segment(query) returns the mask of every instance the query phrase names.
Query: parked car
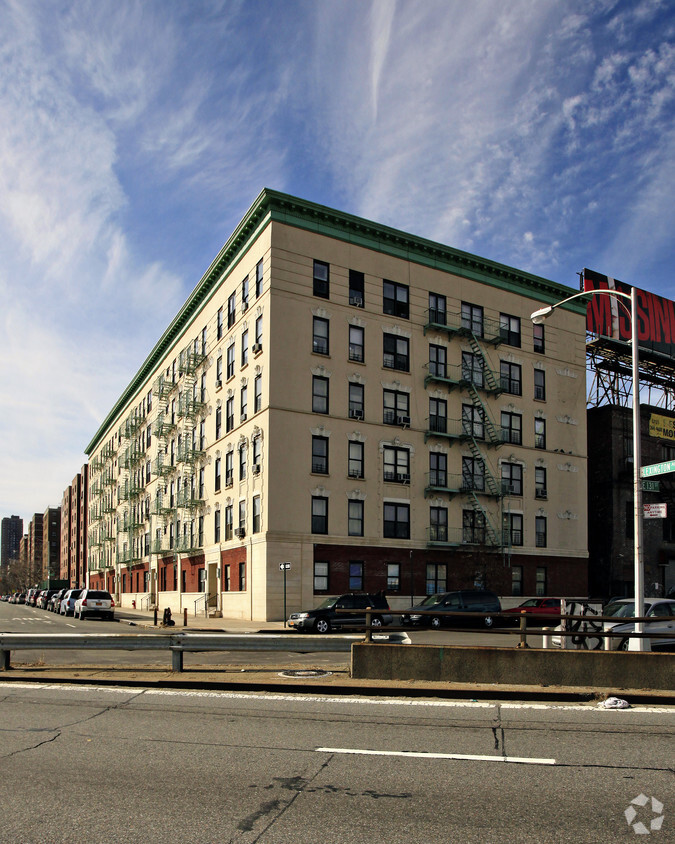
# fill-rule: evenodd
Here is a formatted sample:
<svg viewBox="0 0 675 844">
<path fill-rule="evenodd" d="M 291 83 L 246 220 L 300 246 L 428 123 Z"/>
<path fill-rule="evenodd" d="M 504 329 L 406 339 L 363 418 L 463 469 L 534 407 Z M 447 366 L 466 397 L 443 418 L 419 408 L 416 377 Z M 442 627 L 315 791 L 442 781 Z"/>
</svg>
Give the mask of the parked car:
<svg viewBox="0 0 675 844">
<path fill-rule="evenodd" d="M 315 609 L 291 614 L 288 621 L 290 627 L 299 631 L 310 631 L 318 633 L 327 633 L 336 628 L 364 626 L 366 621 L 365 609 L 370 607 L 376 610 L 390 610 L 389 605 L 383 593 L 372 594 L 362 593 L 351 593 L 327 598 Z M 378 627 L 392 623 L 392 616 L 387 613 L 372 615 L 372 626 Z M 338 613 L 337 610 L 355 610 L 355 613 Z"/>
<path fill-rule="evenodd" d="M 540 625 L 548 625 L 560 622 L 561 608 L 561 599 L 557 598 L 530 598 L 516 607 L 510 608 L 503 611 L 505 616 L 504 622 L 508 624 L 519 622 L 519 617 L 523 611 L 528 615 L 527 622 L 527 626 L 534 627 Z M 512 616 L 516 616 L 515 620 Z"/>
<path fill-rule="evenodd" d="M 42 590 L 39 595 L 36 604 L 37 607 L 44 610 L 48 609 L 50 599 L 51 600 L 52 596 L 56 594 L 57 590 Z"/>
<path fill-rule="evenodd" d="M 495 593 L 485 590 L 461 590 L 434 596 L 440 598 L 436 602 L 426 606 L 419 605 L 412 607 L 403 616 L 412 626 L 425 625 L 437 629 L 444 625 L 458 625 L 474 627 L 482 626 L 493 627 L 497 620 L 494 616 L 501 612 L 501 605 L 498 597 Z M 469 617 L 463 619 L 459 616 L 452 616 L 451 613 L 485 613 L 485 618 Z M 421 610 L 427 611 L 422 614 Z"/>
<path fill-rule="evenodd" d="M 415 626 L 422 624 L 424 621 L 424 617 L 418 611 L 426 611 L 441 603 L 448 593 L 437 593 L 429 595 L 421 602 L 411 607 L 400 616 L 401 625 L 406 626 L 410 625 Z"/>
<path fill-rule="evenodd" d="M 80 595 L 75 602 L 74 617 L 84 621 L 85 617 L 97 616 L 111 620 L 114 620 L 114 600 L 108 591 L 100 590 L 83 589 Z"/>
<path fill-rule="evenodd" d="M 75 603 L 83 590 L 81 589 L 67 589 L 61 601 L 59 611 L 60 614 L 65 616 L 74 615 Z"/>
<path fill-rule="evenodd" d="M 60 602 L 64 595 L 67 590 L 65 589 L 61 589 L 53 594 L 50 599 L 48 607 L 49 611 L 54 612 L 59 612 Z"/>
<path fill-rule="evenodd" d="M 675 617 L 675 599 L 653 598 L 644 598 L 644 616 L 655 620 L 642 623 L 644 632 L 650 634 L 651 649 L 675 649 L 675 640 L 658 634 L 675 633 L 675 620 L 669 620 L 669 617 Z M 636 626 L 632 620 L 635 616 L 635 603 L 633 599 L 626 598 L 616 600 L 606 606 L 602 611 L 602 616 L 609 616 L 615 619 L 597 623 L 606 632 L 611 631 L 612 635 L 609 639 L 609 649 L 614 650 L 627 650 L 630 636 Z M 557 625 L 550 640 L 553 646 L 562 647 L 561 626 Z M 593 617 L 589 616 L 589 621 L 593 622 Z"/>
<path fill-rule="evenodd" d="M 39 590 L 35 588 L 30 588 L 24 595 L 24 601 L 20 602 L 28 606 L 35 606 L 37 598 L 39 594 Z"/>
</svg>

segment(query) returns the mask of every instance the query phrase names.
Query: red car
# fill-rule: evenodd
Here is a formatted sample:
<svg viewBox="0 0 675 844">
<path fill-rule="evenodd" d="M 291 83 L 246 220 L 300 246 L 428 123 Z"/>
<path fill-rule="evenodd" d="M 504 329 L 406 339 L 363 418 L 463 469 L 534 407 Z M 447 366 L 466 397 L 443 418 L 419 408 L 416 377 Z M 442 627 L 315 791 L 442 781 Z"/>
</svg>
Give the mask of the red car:
<svg viewBox="0 0 675 844">
<path fill-rule="evenodd" d="M 514 617 L 515 623 L 518 623 L 518 617 L 524 611 L 527 615 L 527 626 L 547 626 L 551 624 L 559 624 L 561 611 L 561 599 L 557 598 L 532 598 L 525 601 L 519 606 L 508 609 L 504 611 L 505 619 L 505 623 L 511 623 L 510 616 Z"/>
</svg>

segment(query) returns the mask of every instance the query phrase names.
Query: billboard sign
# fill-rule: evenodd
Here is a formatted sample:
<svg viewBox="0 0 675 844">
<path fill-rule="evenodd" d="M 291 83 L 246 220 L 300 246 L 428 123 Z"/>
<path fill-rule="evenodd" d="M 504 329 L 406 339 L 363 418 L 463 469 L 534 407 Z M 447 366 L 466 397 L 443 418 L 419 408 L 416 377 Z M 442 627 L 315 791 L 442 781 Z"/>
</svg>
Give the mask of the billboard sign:
<svg viewBox="0 0 675 844">
<path fill-rule="evenodd" d="M 658 353 L 675 359 L 675 302 L 641 289 L 637 289 L 637 327 L 638 345 L 643 349 Z M 630 302 L 619 297 L 605 296 L 593 296 L 587 307 L 587 330 L 591 333 L 603 336 L 615 340 L 630 343 L 631 337 Z M 583 290 L 615 290 L 631 295 L 631 285 L 588 269 L 583 269 Z M 626 303 L 627 310 L 623 308 L 620 302 Z"/>
<path fill-rule="evenodd" d="M 649 436 L 674 441 L 675 443 L 675 418 L 652 413 L 649 422 Z"/>
</svg>

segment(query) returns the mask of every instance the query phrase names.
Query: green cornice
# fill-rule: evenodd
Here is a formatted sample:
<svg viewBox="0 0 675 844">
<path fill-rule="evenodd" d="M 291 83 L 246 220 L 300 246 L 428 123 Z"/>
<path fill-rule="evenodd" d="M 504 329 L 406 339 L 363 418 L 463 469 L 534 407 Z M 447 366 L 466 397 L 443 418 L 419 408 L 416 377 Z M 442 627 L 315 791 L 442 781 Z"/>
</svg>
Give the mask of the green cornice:
<svg viewBox="0 0 675 844">
<path fill-rule="evenodd" d="M 552 304 L 578 291 L 552 281 L 459 250 L 339 211 L 269 189 L 263 189 L 155 346 L 101 425 L 84 452 L 89 456 L 126 406 L 156 369 L 159 363 L 214 292 L 225 273 L 233 268 L 262 229 L 272 220 L 347 242 L 369 249 L 531 297 L 540 304 Z M 585 304 L 573 303 L 568 308 L 581 314 L 585 312 Z"/>
</svg>

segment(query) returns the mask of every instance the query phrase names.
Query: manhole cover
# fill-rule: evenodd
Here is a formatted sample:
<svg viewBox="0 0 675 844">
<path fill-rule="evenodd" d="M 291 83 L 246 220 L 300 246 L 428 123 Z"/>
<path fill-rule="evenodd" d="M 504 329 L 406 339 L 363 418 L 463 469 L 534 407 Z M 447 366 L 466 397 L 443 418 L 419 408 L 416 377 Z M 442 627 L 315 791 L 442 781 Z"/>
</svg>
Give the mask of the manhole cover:
<svg viewBox="0 0 675 844">
<path fill-rule="evenodd" d="M 279 676 L 290 678 L 317 678 L 329 676 L 333 672 L 314 669 L 299 669 L 297 670 L 286 670 L 279 673 Z"/>
</svg>

